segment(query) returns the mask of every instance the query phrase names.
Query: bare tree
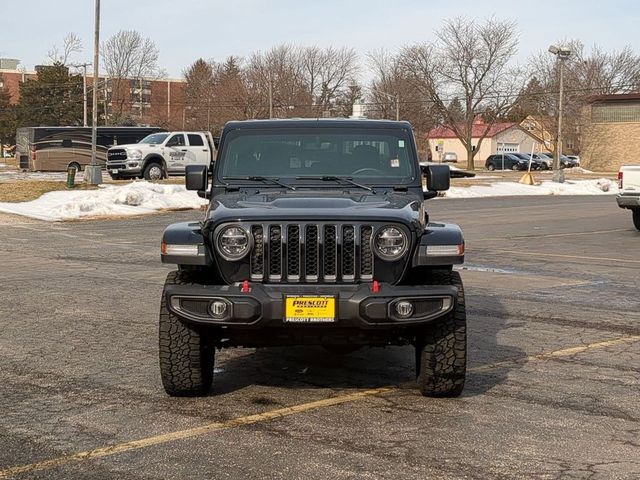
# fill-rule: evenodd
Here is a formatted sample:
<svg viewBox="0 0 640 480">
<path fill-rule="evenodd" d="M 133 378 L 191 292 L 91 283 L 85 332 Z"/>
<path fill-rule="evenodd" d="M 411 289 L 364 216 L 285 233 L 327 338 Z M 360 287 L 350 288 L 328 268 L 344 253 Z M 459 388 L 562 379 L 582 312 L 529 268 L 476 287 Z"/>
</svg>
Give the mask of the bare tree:
<svg viewBox="0 0 640 480">
<path fill-rule="evenodd" d="M 345 47 L 339 48 L 329 47 L 322 49 L 314 46 L 302 49 L 300 53 L 300 59 L 305 75 L 311 98 L 314 106 L 316 115 L 332 109 L 338 96 L 347 94 L 350 87 L 354 82 L 359 70 L 358 57 L 354 49 Z"/>
<path fill-rule="evenodd" d="M 493 124 L 506 113 L 521 89 L 520 79 L 524 77 L 510 65 L 517 50 L 518 41 L 514 23 L 496 20 L 492 18 L 482 23 L 459 17 L 445 22 L 444 27 L 436 33 L 437 39 L 434 43 L 405 47 L 401 52 L 403 68 L 413 83 L 415 90 L 421 98 L 432 103 L 436 111 L 465 147 L 469 169 L 474 169 L 474 157 Z M 448 107 L 454 97 L 458 98 L 462 106 L 462 122 Z M 474 124 L 479 119 L 483 119 L 483 126 L 476 145 L 473 144 L 472 135 Z"/>
<path fill-rule="evenodd" d="M 367 61 L 369 69 L 373 74 L 373 78 L 366 92 L 367 104 L 367 115 L 372 118 L 379 118 L 396 119 L 396 108 L 399 108 L 400 118 L 411 122 L 417 134 L 418 148 L 422 151 L 426 150 L 425 133 L 439 123 L 440 117 L 433 107 L 433 103 L 416 94 L 412 79 L 407 73 L 402 63 L 403 57 L 399 54 L 393 54 L 384 50 L 378 50 L 367 53 Z"/>
<path fill-rule="evenodd" d="M 133 102 L 140 101 L 140 117 L 143 113 L 142 96 L 142 84 L 144 78 L 156 78 L 162 74 L 158 66 L 159 52 L 152 39 L 143 37 L 138 31 L 121 30 L 101 45 L 101 54 L 103 66 L 110 82 L 111 92 L 112 115 L 118 120 L 124 117 Z"/>
<path fill-rule="evenodd" d="M 301 59 L 301 50 L 285 44 L 274 47 L 265 53 L 257 52 L 251 55 L 246 70 L 246 78 L 252 104 L 255 109 L 253 113 L 254 117 L 267 117 L 271 115 L 275 117 L 300 116 L 306 116 L 311 102 L 307 81 Z"/>
<path fill-rule="evenodd" d="M 81 39 L 75 33 L 71 32 L 64 37 L 62 47 L 55 45 L 48 51 L 47 57 L 52 64 L 61 64 L 66 66 L 72 54 L 82 52 L 83 46 Z"/>
</svg>

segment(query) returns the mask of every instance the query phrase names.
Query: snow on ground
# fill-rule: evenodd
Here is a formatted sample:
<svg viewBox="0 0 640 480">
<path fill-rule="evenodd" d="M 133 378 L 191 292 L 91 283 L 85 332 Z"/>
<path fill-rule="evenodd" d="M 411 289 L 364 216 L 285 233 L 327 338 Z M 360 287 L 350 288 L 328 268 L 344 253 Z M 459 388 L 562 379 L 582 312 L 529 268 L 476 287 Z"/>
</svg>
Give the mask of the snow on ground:
<svg viewBox="0 0 640 480">
<path fill-rule="evenodd" d="M 451 187 L 444 195 L 445 198 L 471 198 L 505 196 L 540 195 L 591 195 L 614 194 L 618 193 L 617 183 L 605 178 L 594 180 L 588 180 L 572 181 L 568 180 L 563 183 L 557 183 L 550 181 L 544 181 L 538 185 L 527 185 L 514 182 L 497 182 L 488 186 L 480 185 L 476 185 L 468 187 Z"/>
<path fill-rule="evenodd" d="M 135 215 L 151 213 L 158 210 L 195 209 L 206 204 L 207 200 L 200 198 L 193 192 L 187 191 L 184 186 L 149 183 L 145 181 L 136 181 L 126 185 L 103 185 L 97 190 L 74 190 L 49 192 L 30 202 L 12 203 L 0 202 L 0 212 L 15 214 L 48 221 L 59 221 L 90 217 Z M 532 186 L 511 182 L 497 182 L 490 185 L 473 185 L 469 187 L 453 187 L 445 193 L 444 198 L 467 198 L 524 195 L 591 195 L 614 194 L 618 192 L 616 182 L 603 178 L 596 180 L 567 181 L 562 184 L 544 180 L 540 185 Z"/>
<path fill-rule="evenodd" d="M 67 177 L 67 172 L 29 172 L 11 169 L 13 170 L 9 170 L 0 172 L 0 182 L 11 182 L 17 180 L 29 180 L 52 181 L 65 181 Z M 81 180 L 81 175 L 76 176 L 77 181 Z"/>
<path fill-rule="evenodd" d="M 104 185 L 96 190 L 77 190 L 48 192 L 37 199 L 29 202 L 12 203 L 0 202 L 0 212 L 16 214 L 47 221 L 60 221 L 87 217 L 108 216 L 119 216 L 145 214 L 151 213 L 158 210 L 198 208 L 208 202 L 201 198 L 193 192 L 187 191 L 183 185 L 163 185 L 141 181 L 137 181 L 130 184 L 120 186 L 112 185 Z"/>
</svg>

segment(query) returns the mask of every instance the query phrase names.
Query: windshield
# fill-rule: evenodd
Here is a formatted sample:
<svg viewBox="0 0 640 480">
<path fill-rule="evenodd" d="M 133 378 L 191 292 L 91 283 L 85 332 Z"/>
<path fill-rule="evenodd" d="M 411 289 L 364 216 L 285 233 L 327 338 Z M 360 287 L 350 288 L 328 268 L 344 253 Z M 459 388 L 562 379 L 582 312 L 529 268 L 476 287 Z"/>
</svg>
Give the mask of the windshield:
<svg viewBox="0 0 640 480">
<path fill-rule="evenodd" d="M 225 140 L 220 158 L 220 174 L 222 178 L 255 176 L 274 177 L 282 179 L 303 180 L 307 177 L 311 180 L 323 176 L 347 177 L 353 179 L 367 179 L 369 183 L 386 184 L 410 183 L 415 176 L 414 166 L 416 162 L 408 132 L 402 129 L 340 128 L 315 128 L 268 129 L 252 129 L 231 131 Z"/>
<path fill-rule="evenodd" d="M 157 134 L 153 134 L 149 135 L 138 142 L 138 143 L 143 144 L 160 144 L 164 142 L 168 135 L 168 133 L 155 133 Z"/>
</svg>

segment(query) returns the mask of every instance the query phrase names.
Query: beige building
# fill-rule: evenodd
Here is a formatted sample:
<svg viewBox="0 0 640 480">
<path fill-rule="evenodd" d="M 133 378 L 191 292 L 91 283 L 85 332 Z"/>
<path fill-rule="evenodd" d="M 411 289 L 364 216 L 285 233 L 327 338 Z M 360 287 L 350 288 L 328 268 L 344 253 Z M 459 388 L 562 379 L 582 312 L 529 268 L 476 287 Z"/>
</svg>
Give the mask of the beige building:
<svg viewBox="0 0 640 480">
<path fill-rule="evenodd" d="M 475 149 L 480 144 L 479 150 L 474 157 L 475 168 L 483 168 L 486 160 L 490 155 L 498 153 L 530 153 L 532 149 L 536 152 L 542 150 L 535 138 L 516 123 L 498 123 L 491 125 L 484 139 L 480 143 L 480 139 L 487 129 L 487 125 L 479 121 L 474 124 L 472 131 L 472 143 Z M 440 126 L 429 131 L 427 135 L 433 161 L 440 161 L 445 153 L 456 153 L 459 163 L 467 163 L 467 153 L 463 144 L 456 136 L 452 129 L 446 126 Z"/>
<path fill-rule="evenodd" d="M 606 95 L 592 98 L 583 113 L 583 128 L 581 134 L 581 166 L 594 171 L 617 171 L 621 165 L 628 164 L 640 165 L 640 93 L 628 94 Z"/>
</svg>

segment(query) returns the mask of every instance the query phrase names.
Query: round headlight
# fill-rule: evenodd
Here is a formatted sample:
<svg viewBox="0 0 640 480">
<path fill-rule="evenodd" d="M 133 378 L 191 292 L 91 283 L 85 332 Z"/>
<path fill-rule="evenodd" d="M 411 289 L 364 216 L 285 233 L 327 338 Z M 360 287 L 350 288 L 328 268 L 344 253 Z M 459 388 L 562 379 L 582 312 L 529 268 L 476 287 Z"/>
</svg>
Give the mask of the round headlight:
<svg viewBox="0 0 640 480">
<path fill-rule="evenodd" d="M 406 234 L 400 229 L 395 227 L 388 226 L 380 229 L 373 238 L 373 246 L 375 251 L 379 258 L 386 261 L 394 261 L 400 259 L 406 252 L 408 248 L 408 242 Z"/>
<path fill-rule="evenodd" d="M 229 225 L 222 228 L 218 233 L 216 243 L 219 254 L 225 259 L 231 261 L 236 261 L 245 257 L 250 250 L 251 246 L 251 238 L 248 232 L 243 227 L 236 225 Z"/>
</svg>

